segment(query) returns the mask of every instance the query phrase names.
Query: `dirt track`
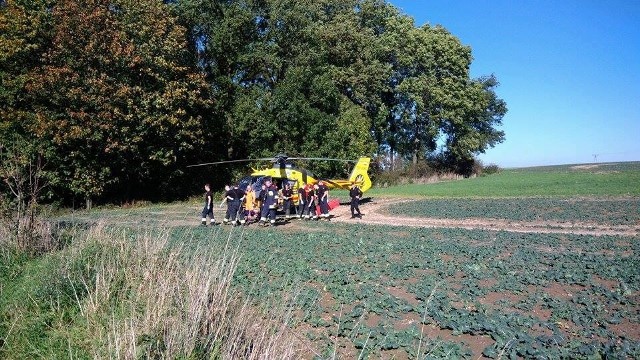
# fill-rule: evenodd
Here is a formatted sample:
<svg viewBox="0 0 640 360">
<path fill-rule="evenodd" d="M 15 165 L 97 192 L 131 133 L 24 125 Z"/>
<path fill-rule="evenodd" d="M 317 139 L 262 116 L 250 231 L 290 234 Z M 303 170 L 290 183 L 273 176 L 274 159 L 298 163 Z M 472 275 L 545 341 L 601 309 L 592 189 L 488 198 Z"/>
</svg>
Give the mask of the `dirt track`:
<svg viewBox="0 0 640 360">
<path fill-rule="evenodd" d="M 456 228 L 489 230 L 528 233 L 549 233 L 591 235 L 639 236 L 640 230 L 637 226 L 608 225 L 574 222 L 570 223 L 564 222 L 527 222 L 498 219 L 482 218 L 466 219 L 450 219 L 426 217 L 412 217 L 387 215 L 383 209 L 392 204 L 407 201 L 403 199 L 391 198 L 377 198 L 360 206 L 363 215 L 362 219 L 350 219 L 350 205 L 342 205 L 332 211 L 333 216 L 332 221 L 341 222 L 360 222 L 368 224 L 391 225 L 415 227 L 440 228 Z"/>
</svg>

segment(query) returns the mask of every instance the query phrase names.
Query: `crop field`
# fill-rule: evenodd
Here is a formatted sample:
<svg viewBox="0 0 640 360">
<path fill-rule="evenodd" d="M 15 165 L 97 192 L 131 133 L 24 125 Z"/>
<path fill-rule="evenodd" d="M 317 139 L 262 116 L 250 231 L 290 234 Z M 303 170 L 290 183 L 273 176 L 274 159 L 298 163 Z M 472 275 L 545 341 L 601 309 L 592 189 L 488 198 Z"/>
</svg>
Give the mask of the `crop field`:
<svg viewBox="0 0 640 360">
<path fill-rule="evenodd" d="M 171 227 L 176 239 L 190 239 L 194 248 L 204 244 L 216 248 L 223 248 L 229 239 L 242 255 L 233 283 L 258 303 L 272 301 L 275 294 L 284 299 L 292 299 L 290 305 L 294 312 L 291 328 L 307 345 L 303 355 L 307 358 L 327 358 L 336 353 L 339 358 L 367 357 L 414 358 L 420 353 L 435 358 L 562 357 L 586 357 L 604 354 L 620 357 L 637 357 L 640 353 L 640 266 L 638 237 L 524 233 L 446 228 L 436 229 L 345 223 L 338 218 L 331 222 L 296 221 L 273 229 L 204 227 L 173 225 L 172 215 L 187 213 L 170 206 L 164 215 L 134 210 L 123 216 L 128 226 L 135 223 Z M 120 219 L 113 214 L 104 219 Z"/>
<path fill-rule="evenodd" d="M 640 358 L 640 197 L 620 189 L 637 176 L 637 168 L 621 167 L 602 178 L 626 176 L 610 194 L 595 195 L 585 186 L 580 196 L 539 194 L 522 196 L 516 186 L 499 189 L 504 197 L 423 197 L 411 202 L 405 196 L 373 195 L 362 203 L 363 219 L 349 219 L 347 205 L 338 207 L 331 222 L 292 221 L 272 228 L 244 227 L 199 227 L 199 203 L 185 203 L 76 213 L 65 220 L 98 221 L 134 229 L 149 226 L 169 228 L 176 245 L 198 248 L 204 245 L 220 250 L 231 244 L 241 256 L 232 285 L 259 304 L 285 303 L 291 311 L 290 331 L 305 344 L 299 355 L 304 358 L 412 358 Z M 509 183 L 519 183 L 516 175 L 507 173 Z M 442 186 L 458 187 L 467 180 Z M 492 182 L 507 181 L 498 174 Z M 430 184 L 421 191 L 429 192 Z M 490 181 L 491 177 L 476 180 Z"/>
<path fill-rule="evenodd" d="M 244 256 L 235 276 L 236 284 L 255 299 L 268 299 L 275 293 L 296 294 L 292 303 L 296 316 L 292 328 L 309 343 L 308 357 L 329 357 L 335 352 L 342 358 L 373 357 L 394 358 L 414 358 L 420 353 L 434 358 L 561 357 L 587 357 L 602 354 L 618 357 L 637 357 L 640 353 L 639 239 L 626 237 L 533 234 L 455 229 L 426 229 L 385 226 L 315 223 L 303 224 L 306 230 L 294 229 L 248 229 L 244 232 L 235 230 L 224 236 L 211 236 L 218 230 L 197 229 L 193 237 L 194 242 L 231 237 Z M 174 231 L 192 233 L 195 229 L 180 227 Z"/>
<path fill-rule="evenodd" d="M 418 216 L 425 216 L 456 219 L 477 218 L 490 218 L 520 221 L 570 222 L 615 225 L 636 225 L 640 230 L 640 198 L 615 199 L 575 198 L 566 199 L 550 198 L 532 198 L 528 199 L 514 198 L 504 199 L 437 199 L 421 200 L 400 203 L 386 209 L 388 213 L 395 215 Z"/>
</svg>

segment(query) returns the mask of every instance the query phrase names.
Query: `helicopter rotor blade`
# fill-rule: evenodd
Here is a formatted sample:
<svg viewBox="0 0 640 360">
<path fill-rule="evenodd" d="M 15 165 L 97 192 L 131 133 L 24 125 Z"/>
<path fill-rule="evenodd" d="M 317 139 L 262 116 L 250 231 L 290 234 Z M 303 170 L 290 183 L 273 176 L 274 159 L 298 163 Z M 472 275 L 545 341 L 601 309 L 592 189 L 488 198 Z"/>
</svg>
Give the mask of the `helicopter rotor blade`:
<svg viewBox="0 0 640 360">
<path fill-rule="evenodd" d="M 241 159 L 235 160 L 230 160 L 213 162 L 197 164 L 189 165 L 186 167 L 198 167 L 203 166 L 223 164 L 236 163 L 256 161 L 270 161 L 275 163 L 280 162 L 285 163 L 290 160 L 308 160 L 329 161 L 333 161 L 351 163 L 357 163 L 357 160 L 341 159 L 331 158 L 309 157 L 288 157 L 284 154 L 280 154 L 275 157 L 267 158 Z"/>
<path fill-rule="evenodd" d="M 321 158 L 293 157 L 289 157 L 288 160 L 311 160 L 330 161 L 346 162 L 351 163 L 357 163 L 357 160 L 342 159 L 328 158 Z"/>
<path fill-rule="evenodd" d="M 247 159 L 231 160 L 214 162 L 197 164 L 189 165 L 186 167 L 197 167 L 202 166 L 213 165 L 231 163 L 249 162 L 254 161 L 269 161 L 273 159 L 271 158 L 258 158 L 254 159 Z"/>
</svg>

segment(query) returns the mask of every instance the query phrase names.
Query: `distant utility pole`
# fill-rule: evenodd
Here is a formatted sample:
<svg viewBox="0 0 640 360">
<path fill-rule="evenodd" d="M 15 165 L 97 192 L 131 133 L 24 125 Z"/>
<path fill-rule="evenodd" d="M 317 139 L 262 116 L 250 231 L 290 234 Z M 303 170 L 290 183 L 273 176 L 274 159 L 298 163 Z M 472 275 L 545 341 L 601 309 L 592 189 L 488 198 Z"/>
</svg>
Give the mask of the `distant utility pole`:
<svg viewBox="0 0 640 360">
<path fill-rule="evenodd" d="M 600 154 L 592 154 L 594 159 L 594 161 L 592 162 L 596 163 L 597 161 L 598 155 Z"/>
</svg>

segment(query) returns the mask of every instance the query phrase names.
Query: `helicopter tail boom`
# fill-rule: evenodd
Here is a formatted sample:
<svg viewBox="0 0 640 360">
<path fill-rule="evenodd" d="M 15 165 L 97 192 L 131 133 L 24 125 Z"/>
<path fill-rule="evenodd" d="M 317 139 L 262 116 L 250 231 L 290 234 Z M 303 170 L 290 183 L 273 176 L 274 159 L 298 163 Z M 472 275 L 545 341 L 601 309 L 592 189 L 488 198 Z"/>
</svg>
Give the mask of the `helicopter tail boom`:
<svg viewBox="0 0 640 360">
<path fill-rule="evenodd" d="M 357 162 L 348 179 L 346 180 L 342 179 L 338 179 L 326 180 L 331 187 L 337 188 L 341 188 L 346 190 L 350 189 L 352 184 L 355 183 L 359 185 L 362 192 L 366 191 L 370 188 L 372 184 L 370 179 L 368 175 L 368 170 L 370 163 L 371 159 L 366 157 L 361 157 Z"/>
<path fill-rule="evenodd" d="M 361 191 L 365 192 L 370 188 L 372 184 L 370 179 L 368 175 L 368 171 L 371 159 L 367 157 L 361 157 L 356 164 L 349 177 L 349 181 L 357 183 L 360 187 Z"/>
</svg>

